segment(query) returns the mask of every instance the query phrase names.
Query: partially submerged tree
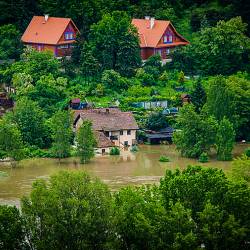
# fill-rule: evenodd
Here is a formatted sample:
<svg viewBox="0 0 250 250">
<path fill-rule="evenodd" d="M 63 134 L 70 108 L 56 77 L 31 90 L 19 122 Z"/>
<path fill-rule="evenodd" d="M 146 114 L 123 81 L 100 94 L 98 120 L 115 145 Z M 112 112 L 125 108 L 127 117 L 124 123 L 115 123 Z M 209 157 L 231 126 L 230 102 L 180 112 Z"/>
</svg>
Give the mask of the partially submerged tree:
<svg viewBox="0 0 250 250">
<path fill-rule="evenodd" d="M 42 110 L 38 105 L 37 103 L 27 98 L 23 98 L 19 100 L 18 100 L 11 116 L 11 118 L 17 125 L 22 135 L 23 141 L 29 145 L 34 145 L 39 147 L 43 147 L 48 146 L 49 142 L 48 130 L 46 124 L 45 126 L 45 121 L 46 117 L 44 112 Z"/>
<path fill-rule="evenodd" d="M 217 158 L 220 160 L 231 160 L 232 158 L 232 152 L 235 140 L 235 132 L 232 124 L 229 120 L 224 117 L 220 123 L 219 124 L 216 136 L 216 140 Z"/>
<path fill-rule="evenodd" d="M 200 115 L 195 112 L 195 107 L 192 105 L 185 105 L 181 110 L 178 118 L 177 119 L 177 123 L 179 130 L 175 130 L 173 139 L 178 151 L 180 151 L 182 155 L 188 157 L 192 158 L 196 158 L 200 156 L 204 152 L 208 152 L 213 144 L 215 143 L 215 139 L 217 127 L 217 123 L 214 117 L 210 116 Z"/>
<path fill-rule="evenodd" d="M 71 115 L 69 111 L 57 111 L 52 117 L 50 121 L 50 125 L 52 132 L 52 141 L 53 139 L 52 146 L 52 150 L 58 159 L 67 157 L 70 155 L 71 143 L 73 134 L 72 129 L 72 119 Z"/>
<path fill-rule="evenodd" d="M 10 157 L 15 160 L 21 160 L 24 156 L 24 147 L 20 130 L 19 130 L 17 125 L 5 119 L 0 119 L 0 149 L 4 154 L 6 156 Z"/>
<path fill-rule="evenodd" d="M 86 120 L 84 120 L 82 124 L 77 133 L 76 141 L 77 143 L 77 149 L 78 155 L 80 158 L 81 163 L 88 163 L 91 158 L 94 157 L 94 148 L 96 145 L 97 144 L 96 139 L 94 133 L 92 129 L 92 125 L 90 121 Z"/>
</svg>

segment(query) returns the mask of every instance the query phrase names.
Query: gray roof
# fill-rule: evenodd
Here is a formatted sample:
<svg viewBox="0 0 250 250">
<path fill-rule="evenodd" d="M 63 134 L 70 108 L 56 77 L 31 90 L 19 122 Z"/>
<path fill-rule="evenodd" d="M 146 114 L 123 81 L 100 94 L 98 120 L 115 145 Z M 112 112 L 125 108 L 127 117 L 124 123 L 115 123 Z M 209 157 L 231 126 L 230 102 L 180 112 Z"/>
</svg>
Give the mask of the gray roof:
<svg viewBox="0 0 250 250">
<path fill-rule="evenodd" d="M 122 112 L 120 109 L 116 108 L 111 108 L 109 109 L 97 109 L 81 110 L 80 115 L 81 119 L 85 120 L 89 120 L 92 122 L 93 128 L 94 130 L 99 131 L 108 131 L 129 130 L 137 130 L 138 126 L 136 122 L 132 113 L 133 112 Z"/>
</svg>

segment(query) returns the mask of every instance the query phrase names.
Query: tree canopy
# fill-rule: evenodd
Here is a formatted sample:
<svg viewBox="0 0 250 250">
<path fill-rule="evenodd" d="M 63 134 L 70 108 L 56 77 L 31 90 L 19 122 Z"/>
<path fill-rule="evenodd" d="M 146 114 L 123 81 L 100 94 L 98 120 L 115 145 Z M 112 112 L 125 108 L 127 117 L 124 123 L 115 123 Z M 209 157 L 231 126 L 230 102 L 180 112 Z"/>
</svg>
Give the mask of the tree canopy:
<svg viewBox="0 0 250 250">
<path fill-rule="evenodd" d="M 90 38 L 90 43 L 92 47 L 93 45 L 94 56 L 99 62 L 103 70 L 104 69 L 112 69 L 117 71 L 123 75 L 131 75 L 135 69 L 139 66 L 141 61 L 140 57 L 139 40 L 135 27 L 131 24 L 131 20 L 125 12 L 116 11 L 111 14 L 105 14 L 102 19 L 99 23 L 91 25 Z"/>
</svg>

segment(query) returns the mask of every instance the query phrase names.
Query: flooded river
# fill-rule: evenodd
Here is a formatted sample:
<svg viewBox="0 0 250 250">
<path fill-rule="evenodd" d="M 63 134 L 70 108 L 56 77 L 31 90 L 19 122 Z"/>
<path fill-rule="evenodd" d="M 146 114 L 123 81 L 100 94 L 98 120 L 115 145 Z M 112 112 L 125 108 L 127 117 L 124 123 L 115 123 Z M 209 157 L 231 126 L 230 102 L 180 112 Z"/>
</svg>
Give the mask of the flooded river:
<svg viewBox="0 0 250 250">
<path fill-rule="evenodd" d="M 8 176 L 6 177 L 0 177 L 0 204 L 19 204 L 19 199 L 24 195 L 30 193 L 32 182 L 38 178 L 42 178 L 46 179 L 51 175 L 56 173 L 61 170 L 68 170 L 73 171 L 77 170 L 86 171 L 92 176 L 96 176 L 109 185 L 111 189 L 116 190 L 122 186 L 131 185 L 137 185 L 158 182 L 167 169 L 174 169 L 178 167 L 182 169 L 189 165 L 200 165 L 220 168 L 227 172 L 231 170 L 231 162 L 219 162 L 212 158 L 209 163 L 202 164 L 192 159 L 182 158 L 175 150 L 175 146 L 171 145 L 157 145 L 153 146 L 145 145 L 139 146 L 139 152 L 134 153 L 128 152 L 124 152 L 119 156 L 97 156 L 88 165 L 80 165 L 77 159 L 71 158 L 64 160 L 60 162 L 55 159 L 34 159 L 24 160 L 19 163 L 18 167 L 13 168 L 7 163 L 0 163 L 0 171 L 7 172 Z M 248 145 L 238 144 L 234 150 L 234 156 L 240 155 Z M 159 162 L 159 158 L 161 155 L 165 155 L 169 157 L 171 161 L 166 163 Z"/>
</svg>

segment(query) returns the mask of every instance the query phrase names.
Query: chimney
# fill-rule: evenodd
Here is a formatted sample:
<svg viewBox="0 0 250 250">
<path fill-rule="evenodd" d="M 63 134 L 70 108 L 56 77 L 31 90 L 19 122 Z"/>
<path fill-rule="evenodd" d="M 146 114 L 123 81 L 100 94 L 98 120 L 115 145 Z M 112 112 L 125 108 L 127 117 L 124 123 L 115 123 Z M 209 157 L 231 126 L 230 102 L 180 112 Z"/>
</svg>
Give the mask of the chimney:
<svg viewBox="0 0 250 250">
<path fill-rule="evenodd" d="M 48 20 L 49 16 L 49 14 L 44 14 L 44 18 L 45 24 Z"/>
<path fill-rule="evenodd" d="M 154 26 L 155 22 L 155 18 L 153 17 L 151 17 L 150 20 L 150 28 L 151 30 Z"/>
<path fill-rule="evenodd" d="M 145 20 L 150 20 L 150 16 L 145 16 Z"/>
</svg>

